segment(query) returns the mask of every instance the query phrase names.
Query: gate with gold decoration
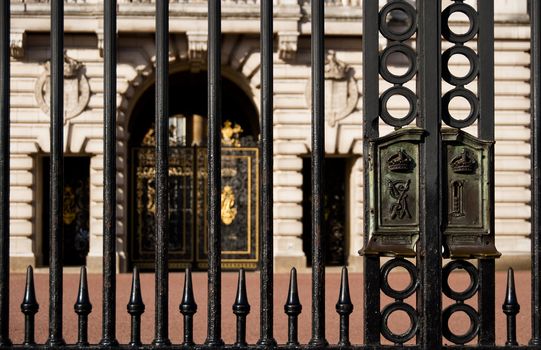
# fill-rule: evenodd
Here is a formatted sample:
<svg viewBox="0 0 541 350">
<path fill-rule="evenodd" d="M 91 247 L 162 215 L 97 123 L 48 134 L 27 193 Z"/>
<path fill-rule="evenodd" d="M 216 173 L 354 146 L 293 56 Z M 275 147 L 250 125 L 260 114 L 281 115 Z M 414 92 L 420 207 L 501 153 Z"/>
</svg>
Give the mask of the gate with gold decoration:
<svg viewBox="0 0 541 350">
<path fill-rule="evenodd" d="M 222 179 L 221 208 L 222 254 L 222 268 L 256 268 L 259 260 L 258 201 L 259 152 L 256 144 L 250 139 L 238 138 L 240 126 L 226 121 L 222 130 Z M 175 129 L 172 125 L 170 131 L 169 164 L 169 267 L 178 269 L 190 266 L 201 269 L 208 268 L 207 209 L 207 149 L 198 138 L 190 147 L 186 141 L 174 137 Z M 140 146 L 132 148 L 132 204 L 130 226 L 131 238 L 130 247 L 131 254 L 130 259 L 132 266 L 149 269 L 154 268 L 155 234 L 155 210 L 156 212 L 154 129 L 150 128 Z"/>
</svg>

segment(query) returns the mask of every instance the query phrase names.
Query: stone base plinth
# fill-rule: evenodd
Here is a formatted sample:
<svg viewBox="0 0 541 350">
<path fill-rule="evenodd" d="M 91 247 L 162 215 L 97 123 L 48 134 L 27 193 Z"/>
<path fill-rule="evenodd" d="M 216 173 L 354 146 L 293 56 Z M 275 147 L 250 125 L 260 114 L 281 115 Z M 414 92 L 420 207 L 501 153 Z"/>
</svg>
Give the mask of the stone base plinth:
<svg viewBox="0 0 541 350">
<path fill-rule="evenodd" d="M 10 259 L 10 272 L 15 273 L 24 273 L 29 265 L 35 267 L 36 261 L 36 260 L 34 256 L 11 256 Z"/>
<path fill-rule="evenodd" d="M 302 272 L 309 271 L 307 267 L 306 256 L 274 256 L 274 273 L 286 273 L 290 271 L 294 266 L 298 272 Z"/>
</svg>

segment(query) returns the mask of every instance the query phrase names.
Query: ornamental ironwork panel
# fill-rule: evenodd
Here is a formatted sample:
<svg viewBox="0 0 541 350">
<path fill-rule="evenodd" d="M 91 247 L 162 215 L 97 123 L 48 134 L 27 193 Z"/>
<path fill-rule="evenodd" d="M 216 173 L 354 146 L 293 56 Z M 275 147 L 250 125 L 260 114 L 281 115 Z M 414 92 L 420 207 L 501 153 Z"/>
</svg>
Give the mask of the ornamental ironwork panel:
<svg viewBox="0 0 541 350">
<path fill-rule="evenodd" d="M 222 168 L 221 173 L 222 190 L 221 195 L 221 223 L 222 245 L 221 253 L 222 268 L 256 268 L 259 260 L 258 201 L 258 188 L 259 170 L 258 166 L 259 150 L 254 147 L 223 147 L 221 159 Z M 198 163 L 196 198 L 196 222 L 195 226 L 196 238 L 196 267 L 203 268 L 208 268 L 207 217 L 208 192 L 206 187 L 207 175 L 205 164 L 207 163 L 207 151 L 203 148 L 197 148 L 197 165 Z"/>
<path fill-rule="evenodd" d="M 199 147 L 173 146 L 169 148 L 169 189 L 168 193 L 169 209 L 169 260 L 171 268 L 181 268 L 193 265 L 202 269 L 207 268 L 207 193 L 206 189 L 207 173 L 207 149 Z M 222 149 L 222 185 L 221 200 L 222 264 L 224 268 L 242 267 L 249 268 L 256 268 L 258 263 L 257 192 L 259 149 L 251 147 L 229 146 Z M 141 268 L 154 268 L 156 195 L 155 186 L 155 152 L 153 147 L 138 147 L 133 149 L 134 170 L 132 226 L 131 262 Z M 227 134 L 223 140 L 228 141 Z"/>
<path fill-rule="evenodd" d="M 181 267 L 191 263 L 193 259 L 194 229 L 194 199 L 195 149 L 191 147 L 171 147 L 169 159 L 169 191 L 168 195 L 169 205 L 169 253 L 172 267 Z M 156 202 L 155 175 L 155 153 L 153 147 L 140 147 L 133 150 L 134 168 L 134 187 L 132 192 L 135 196 L 133 204 L 134 208 L 132 216 L 132 263 L 142 267 L 153 267 L 155 243 L 155 224 Z"/>
</svg>

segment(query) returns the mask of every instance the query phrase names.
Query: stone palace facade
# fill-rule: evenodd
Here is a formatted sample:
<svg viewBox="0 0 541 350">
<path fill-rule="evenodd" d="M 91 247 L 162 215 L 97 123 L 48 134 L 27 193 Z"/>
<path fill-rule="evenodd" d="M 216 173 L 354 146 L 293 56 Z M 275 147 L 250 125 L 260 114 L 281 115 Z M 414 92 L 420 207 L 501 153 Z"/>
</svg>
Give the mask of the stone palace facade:
<svg viewBox="0 0 541 350">
<path fill-rule="evenodd" d="M 65 171 L 64 212 L 66 265 L 87 264 L 91 270 L 101 271 L 103 192 L 103 32 L 102 0 L 65 0 L 65 120 L 64 129 Z M 47 266 L 48 229 L 49 109 L 48 74 L 50 17 L 48 0 L 12 0 L 11 60 L 11 269 L 21 271 L 26 265 Z M 310 259 L 309 242 L 310 120 L 310 13 L 308 0 L 275 0 L 274 33 L 274 248 L 276 271 L 283 271 L 292 266 L 305 269 Z M 362 113 L 362 9 L 360 0 L 326 0 L 326 48 L 328 52 L 326 71 L 326 174 L 327 261 L 332 265 L 346 264 L 356 271 L 363 267 L 358 253 L 363 241 Z M 526 266 L 529 260 L 530 177 L 529 24 L 526 0 L 495 0 L 496 180 L 496 243 L 507 264 Z M 138 229 L 152 212 L 150 179 L 139 187 L 137 161 L 141 149 L 152 144 L 155 45 L 154 34 L 154 3 L 149 0 L 118 0 L 118 98 L 117 138 L 118 156 L 117 249 L 120 272 L 133 267 L 135 245 L 143 244 Z M 254 145 L 258 137 L 260 83 L 259 0 L 223 0 L 222 42 L 224 121 L 223 140 Z M 170 108 L 179 144 L 190 147 L 204 144 L 206 100 L 207 3 L 201 0 L 172 0 L 170 6 Z M 233 187 L 222 192 L 222 204 L 229 207 L 226 217 L 231 221 L 238 215 L 233 203 Z M 197 250 L 197 229 L 183 228 L 193 236 L 181 240 L 185 250 Z M 200 207 L 182 204 L 182 221 L 188 215 L 194 228 L 197 222 L 192 211 Z M 242 236 L 252 242 L 251 253 L 258 250 L 258 233 L 256 229 L 253 236 Z M 399 100 L 391 102 L 391 109 L 404 114 L 406 104 Z M 453 107 L 459 115 L 466 107 L 459 104 Z M 190 186 L 179 181 L 179 188 Z"/>
</svg>

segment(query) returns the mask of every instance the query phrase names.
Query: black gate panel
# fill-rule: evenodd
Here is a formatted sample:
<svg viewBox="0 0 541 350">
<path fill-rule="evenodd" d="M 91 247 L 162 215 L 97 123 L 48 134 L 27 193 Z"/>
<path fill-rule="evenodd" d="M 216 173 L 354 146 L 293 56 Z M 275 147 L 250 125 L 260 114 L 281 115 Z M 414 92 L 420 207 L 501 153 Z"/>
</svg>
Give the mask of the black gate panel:
<svg viewBox="0 0 541 350">
<path fill-rule="evenodd" d="M 170 266 L 178 268 L 187 266 L 194 260 L 194 202 L 195 184 L 194 177 L 195 171 L 194 148 L 171 147 L 169 161 L 169 189 L 168 193 L 169 205 L 169 248 Z M 134 181 L 132 193 L 135 197 L 132 203 L 132 233 L 131 256 L 132 264 L 145 268 L 153 268 L 154 252 L 156 240 L 155 235 L 156 194 L 155 183 L 155 153 L 152 147 L 133 148 L 134 172 Z"/>
<path fill-rule="evenodd" d="M 259 258 L 258 203 L 258 186 L 259 172 L 258 168 L 259 152 L 257 148 L 241 147 L 223 147 L 221 161 L 222 165 L 221 174 L 222 189 L 221 196 L 221 229 L 222 235 L 221 264 L 223 268 L 248 268 L 253 269 L 257 267 Z M 208 192 L 205 185 L 207 176 L 204 165 L 207 161 L 206 149 L 199 148 L 197 157 L 200 168 L 197 174 L 197 206 L 196 237 L 197 246 L 196 267 L 201 268 L 208 268 L 208 248 L 207 234 L 208 226 L 206 218 L 208 210 Z"/>
<path fill-rule="evenodd" d="M 176 269 L 191 266 L 206 270 L 208 256 L 207 215 L 208 211 L 207 168 L 207 152 L 205 148 L 171 146 L 169 150 L 169 189 L 168 193 L 169 211 L 169 266 Z M 259 151 L 256 147 L 222 147 L 221 227 L 222 231 L 222 267 L 227 268 L 257 268 L 259 259 L 258 203 Z M 132 265 L 151 270 L 154 266 L 156 197 L 155 180 L 155 152 L 152 146 L 133 148 L 132 214 L 131 259 Z"/>
</svg>

